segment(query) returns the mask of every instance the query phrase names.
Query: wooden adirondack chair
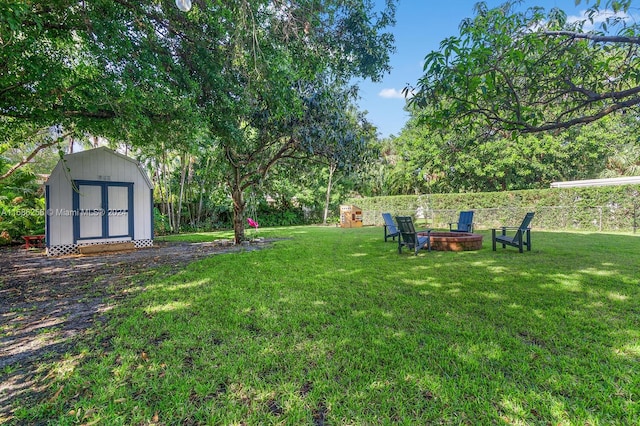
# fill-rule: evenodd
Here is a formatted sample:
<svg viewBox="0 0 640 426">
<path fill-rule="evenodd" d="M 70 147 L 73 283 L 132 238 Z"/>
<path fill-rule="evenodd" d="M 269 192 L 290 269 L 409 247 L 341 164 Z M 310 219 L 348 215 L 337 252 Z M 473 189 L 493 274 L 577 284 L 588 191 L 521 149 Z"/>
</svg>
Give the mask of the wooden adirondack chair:
<svg viewBox="0 0 640 426">
<path fill-rule="evenodd" d="M 381 213 L 385 223 L 384 226 L 384 239 L 386 243 L 388 237 L 392 237 L 393 241 L 395 241 L 395 237 L 401 235 L 397 228 L 392 218 L 390 213 Z"/>
<path fill-rule="evenodd" d="M 417 255 L 419 250 L 423 248 L 426 245 L 429 251 L 431 250 L 430 239 L 429 234 L 431 230 L 416 231 L 411 217 L 407 216 L 397 216 L 396 219 L 400 234 L 400 238 L 398 240 L 398 250 L 399 254 L 402 253 L 402 247 L 405 246 L 414 251 L 414 255 Z M 427 233 L 427 236 L 419 235 L 419 233 Z"/>
<path fill-rule="evenodd" d="M 449 223 L 450 232 L 473 232 L 473 219 L 474 211 L 461 211 L 459 217 L 458 222 Z M 455 225 L 455 229 L 453 229 L 453 225 Z"/>
<path fill-rule="evenodd" d="M 518 248 L 520 253 L 523 253 L 523 247 L 527 246 L 527 251 L 531 251 L 530 224 L 534 216 L 534 212 L 530 212 L 526 214 L 522 224 L 518 227 L 508 227 L 504 226 L 500 228 L 496 228 L 492 229 L 492 243 L 493 251 L 496 251 L 496 244 L 498 243 L 502 244 L 503 249 L 508 245 Z M 515 235 L 511 237 L 506 235 L 508 229 L 516 230 Z M 501 234 L 496 235 L 496 230 L 501 228 Z"/>
</svg>

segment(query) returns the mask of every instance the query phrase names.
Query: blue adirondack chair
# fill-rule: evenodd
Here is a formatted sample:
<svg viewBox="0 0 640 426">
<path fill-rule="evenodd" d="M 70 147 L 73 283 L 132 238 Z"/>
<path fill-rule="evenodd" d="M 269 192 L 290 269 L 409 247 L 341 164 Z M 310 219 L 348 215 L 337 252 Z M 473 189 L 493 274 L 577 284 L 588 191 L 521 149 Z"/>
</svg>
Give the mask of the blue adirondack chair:
<svg viewBox="0 0 640 426">
<path fill-rule="evenodd" d="M 384 226 L 384 239 L 386 243 L 388 237 L 392 237 L 393 241 L 395 241 L 395 237 L 401 235 L 397 228 L 392 218 L 390 213 L 381 213 L 385 223 Z"/>
<path fill-rule="evenodd" d="M 398 241 L 398 250 L 399 254 L 402 253 L 402 247 L 404 246 L 414 251 L 414 255 L 417 255 L 419 250 L 423 248 L 426 245 L 429 251 L 431 250 L 429 230 L 420 231 L 416 231 L 411 216 L 396 216 L 396 222 L 400 233 L 400 237 Z M 427 233 L 427 236 L 418 234 Z"/>
<path fill-rule="evenodd" d="M 492 229 L 492 243 L 493 251 L 496 251 L 496 243 L 502 244 L 502 248 L 506 248 L 506 245 L 517 247 L 520 253 L 523 253 L 523 247 L 527 246 L 527 251 L 531 251 L 530 224 L 534 216 L 534 212 L 530 212 L 526 214 L 524 219 L 520 226 L 516 227 L 510 227 L 504 226 L 500 228 L 496 228 Z M 516 230 L 515 235 L 511 236 L 507 236 L 507 230 L 511 230 Z M 497 229 L 501 230 L 500 234 L 496 234 Z"/>
<path fill-rule="evenodd" d="M 451 232 L 473 232 L 473 219 L 474 211 L 461 211 L 459 217 L 458 222 L 449 223 L 449 227 Z M 453 228 L 455 224 L 455 229 Z"/>
</svg>

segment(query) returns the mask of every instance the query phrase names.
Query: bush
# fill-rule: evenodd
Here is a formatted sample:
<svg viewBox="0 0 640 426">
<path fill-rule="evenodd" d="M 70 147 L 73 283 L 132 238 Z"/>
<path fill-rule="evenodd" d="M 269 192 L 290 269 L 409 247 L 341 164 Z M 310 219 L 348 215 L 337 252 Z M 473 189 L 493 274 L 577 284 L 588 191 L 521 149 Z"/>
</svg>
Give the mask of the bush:
<svg viewBox="0 0 640 426">
<path fill-rule="evenodd" d="M 286 226 L 302 225 L 306 224 L 304 211 L 300 208 L 288 207 L 290 208 L 277 208 L 265 206 L 261 206 L 261 208 L 257 210 L 255 216 L 253 219 L 258 222 L 261 227 Z"/>
<path fill-rule="evenodd" d="M 41 185 L 36 182 L 36 176 L 29 172 L 20 170 L 5 180 L 0 181 L 0 234 L 4 237 L 0 238 L 0 244 L 9 244 L 18 240 L 22 235 L 45 234 L 45 201 L 43 197 Z"/>
<path fill-rule="evenodd" d="M 154 223 L 154 235 L 166 235 L 170 232 L 169 221 L 167 216 L 162 214 L 158 208 L 154 207 L 153 211 Z"/>
</svg>

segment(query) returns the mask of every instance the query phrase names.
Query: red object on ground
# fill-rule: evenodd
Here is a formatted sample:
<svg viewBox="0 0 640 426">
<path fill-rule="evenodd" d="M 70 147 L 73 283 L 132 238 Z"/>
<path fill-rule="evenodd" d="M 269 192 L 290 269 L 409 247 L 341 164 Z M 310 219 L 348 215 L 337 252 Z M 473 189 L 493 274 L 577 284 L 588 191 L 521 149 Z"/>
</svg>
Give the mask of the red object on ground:
<svg viewBox="0 0 640 426">
<path fill-rule="evenodd" d="M 45 235 L 28 235 L 26 236 L 22 236 L 22 237 L 25 241 L 25 245 L 24 245 L 27 250 L 32 247 L 42 248 L 44 243 Z"/>
</svg>

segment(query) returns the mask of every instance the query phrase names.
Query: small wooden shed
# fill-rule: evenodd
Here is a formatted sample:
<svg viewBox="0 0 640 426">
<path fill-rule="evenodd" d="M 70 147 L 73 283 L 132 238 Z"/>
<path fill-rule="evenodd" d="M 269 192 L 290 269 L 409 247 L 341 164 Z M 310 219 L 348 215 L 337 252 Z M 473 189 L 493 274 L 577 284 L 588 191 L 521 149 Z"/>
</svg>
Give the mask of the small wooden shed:
<svg viewBox="0 0 640 426">
<path fill-rule="evenodd" d="M 342 228 L 362 227 L 363 225 L 362 209 L 354 205 L 340 205 L 340 224 Z"/>
<path fill-rule="evenodd" d="M 107 247 L 138 248 L 153 246 L 153 186 L 147 174 L 136 160 L 104 147 L 94 149 L 66 155 L 57 164 L 45 184 L 46 212 L 45 227 L 47 254 L 53 256 L 79 253 L 90 246 L 113 244 Z"/>
</svg>

